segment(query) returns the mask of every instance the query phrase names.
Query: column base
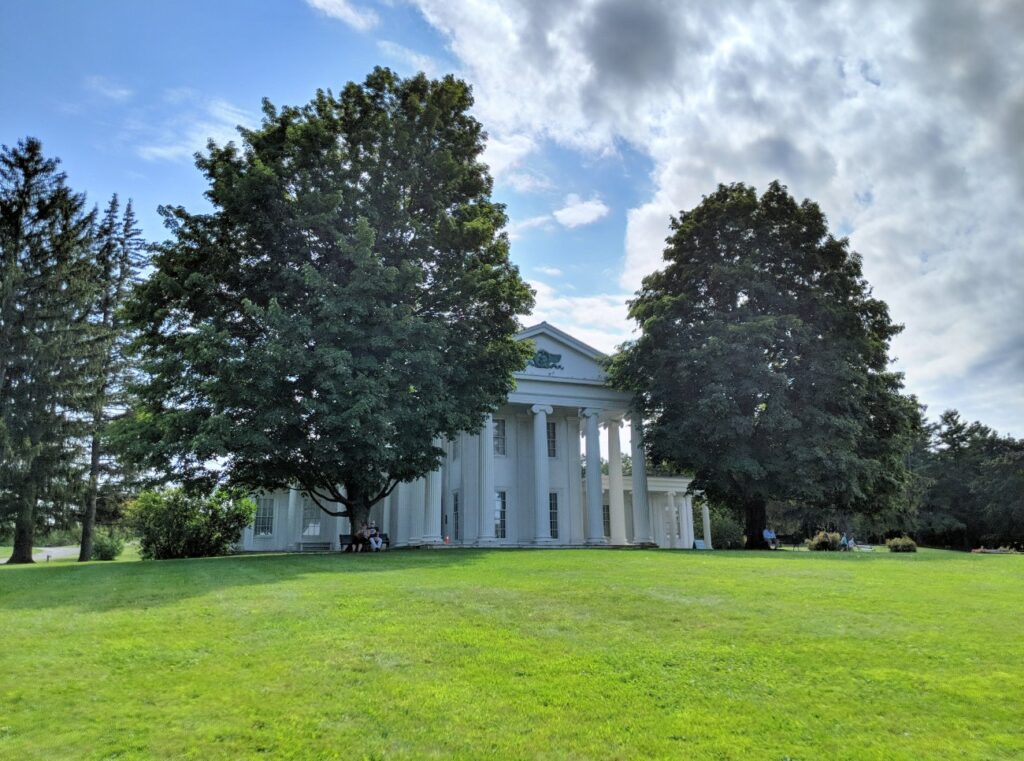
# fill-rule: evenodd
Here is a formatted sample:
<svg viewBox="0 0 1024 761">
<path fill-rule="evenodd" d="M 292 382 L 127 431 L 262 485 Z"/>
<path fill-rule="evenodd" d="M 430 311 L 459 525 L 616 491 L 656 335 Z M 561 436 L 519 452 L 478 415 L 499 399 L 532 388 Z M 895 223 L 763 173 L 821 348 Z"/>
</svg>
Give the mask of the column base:
<svg viewBox="0 0 1024 761">
<path fill-rule="evenodd" d="M 443 544 L 443 539 L 438 533 L 437 535 L 425 536 L 422 539 L 422 544 L 424 545 Z"/>
<path fill-rule="evenodd" d="M 599 539 L 601 540 L 593 539 L 586 539 L 586 545 L 594 547 L 603 546 L 608 546 L 608 540 L 604 538 Z"/>
<path fill-rule="evenodd" d="M 480 547 L 494 547 L 498 546 L 498 540 L 495 538 L 481 538 L 476 541 L 475 546 Z"/>
<path fill-rule="evenodd" d="M 545 547 L 549 547 L 556 546 L 556 541 L 552 538 L 549 537 L 545 538 L 533 539 L 533 546 Z"/>
</svg>

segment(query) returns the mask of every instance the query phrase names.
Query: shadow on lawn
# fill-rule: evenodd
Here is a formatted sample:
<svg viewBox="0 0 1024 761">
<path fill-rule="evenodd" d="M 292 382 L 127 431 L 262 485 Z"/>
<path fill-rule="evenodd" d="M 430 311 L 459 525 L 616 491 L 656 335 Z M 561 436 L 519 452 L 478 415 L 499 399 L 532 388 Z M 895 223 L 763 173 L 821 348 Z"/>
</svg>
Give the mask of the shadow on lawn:
<svg viewBox="0 0 1024 761">
<path fill-rule="evenodd" d="M 396 551 L 380 555 L 318 554 L 287 554 L 241 555 L 213 558 L 135 562 L 17 566 L 0 569 L 0 609 L 39 609 L 69 607 L 98 612 L 120 609 L 141 609 L 159 607 L 218 591 L 286 582 L 300 577 L 321 574 L 338 576 L 339 589 L 374 590 L 373 575 L 393 571 L 400 572 L 415 568 L 424 571 L 455 566 L 468 566 L 480 561 L 482 551 L 469 549 L 438 551 Z M 360 581 L 351 584 L 346 582 L 356 578 Z"/>
</svg>

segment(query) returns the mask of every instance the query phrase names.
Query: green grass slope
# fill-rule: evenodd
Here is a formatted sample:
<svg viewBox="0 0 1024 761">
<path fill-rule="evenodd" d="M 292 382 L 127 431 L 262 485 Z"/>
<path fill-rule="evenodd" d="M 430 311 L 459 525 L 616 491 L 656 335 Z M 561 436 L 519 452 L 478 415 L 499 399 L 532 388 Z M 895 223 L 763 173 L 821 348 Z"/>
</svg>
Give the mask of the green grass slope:
<svg viewBox="0 0 1024 761">
<path fill-rule="evenodd" d="M 868 554 L 580 551 L 450 551 L 353 556 L 260 556 L 188 561 L 69 564 L 0 568 L 0 758 L 468 758 L 580 758 L 851 759 L 1024 758 L 1024 558 L 923 552 L 915 556 Z"/>
</svg>

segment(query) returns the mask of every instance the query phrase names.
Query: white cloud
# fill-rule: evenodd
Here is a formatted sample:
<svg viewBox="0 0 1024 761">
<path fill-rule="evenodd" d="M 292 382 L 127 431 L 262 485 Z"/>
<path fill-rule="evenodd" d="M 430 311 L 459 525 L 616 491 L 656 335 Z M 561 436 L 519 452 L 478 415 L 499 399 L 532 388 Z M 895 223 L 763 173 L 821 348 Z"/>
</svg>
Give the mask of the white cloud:
<svg viewBox="0 0 1024 761">
<path fill-rule="evenodd" d="M 100 76 L 90 76 L 85 79 L 85 85 L 87 89 L 105 98 L 115 101 L 125 101 L 131 98 L 134 93 L 131 89 L 118 84 L 110 79 Z"/>
<path fill-rule="evenodd" d="M 379 17 L 374 10 L 351 3 L 346 0 L 306 0 L 308 5 L 328 16 L 342 21 L 358 31 L 365 32 L 375 27 L 379 22 Z"/>
<path fill-rule="evenodd" d="M 530 229 L 541 228 L 552 225 L 553 221 L 550 215 L 545 214 L 532 217 L 519 221 L 514 221 L 510 223 L 506 229 L 509 236 L 510 240 L 515 240 L 521 237 L 522 233 Z"/>
<path fill-rule="evenodd" d="M 203 150 L 210 138 L 222 145 L 238 138 L 237 129 L 239 125 L 250 126 L 257 122 L 256 116 L 221 98 L 202 99 L 194 93 L 177 90 L 168 93 L 175 108 L 174 116 L 159 121 L 160 127 L 150 126 L 156 121 L 138 122 L 130 127 L 131 137 L 136 143 L 135 151 L 142 158 L 148 160 L 182 161 L 190 160 L 195 153 Z"/>
<path fill-rule="evenodd" d="M 1024 436 L 1024 325 L 1019 318 L 1020 295 L 1024 292 L 1024 235 L 1018 221 L 1024 197 L 1024 143 L 1019 138 L 1024 105 L 1024 4 L 1014 0 L 884 3 L 876 0 L 819 2 L 708 0 L 683 5 L 652 0 L 561 0 L 557 3 L 510 0 L 499 5 L 466 0 L 415 0 L 427 20 L 441 33 L 474 88 L 477 115 L 493 135 L 516 136 L 521 149 L 500 168 L 509 175 L 527 172 L 525 159 L 549 143 L 580 151 L 584 158 L 609 155 L 626 146 L 650 160 L 650 195 L 628 211 L 619 286 L 628 293 L 659 263 L 671 214 L 694 206 L 720 182 L 744 181 L 761 189 L 779 177 L 799 200 L 807 196 L 821 203 L 833 230 L 848 233 L 853 247 L 864 255 L 865 275 L 907 330 L 893 344 L 911 389 L 936 411 L 951 405 L 998 428 Z"/>
<path fill-rule="evenodd" d="M 440 68 L 436 60 L 430 56 L 413 50 L 391 41 L 381 39 L 377 44 L 379 50 L 387 57 L 400 63 L 408 70 L 414 73 L 423 72 L 429 77 L 435 78 L 440 74 Z"/>
<path fill-rule="evenodd" d="M 544 266 L 538 266 L 534 269 L 543 274 L 547 275 L 551 277 L 559 277 L 564 274 L 562 270 L 556 267 Z"/>
<path fill-rule="evenodd" d="M 553 212 L 553 215 L 559 223 L 566 227 L 571 228 L 588 225 L 602 218 L 608 214 L 610 210 L 597 196 L 585 201 L 575 194 L 569 194 L 565 200 L 565 206 Z"/>
<path fill-rule="evenodd" d="M 520 193 L 531 193 L 549 190 L 553 188 L 551 180 L 545 176 L 532 171 L 520 171 L 509 173 L 501 178 L 501 183 L 510 187 Z"/>
<path fill-rule="evenodd" d="M 491 135 L 488 140 L 482 160 L 489 166 L 492 176 L 499 179 L 506 173 L 520 165 L 524 158 L 537 149 L 537 143 L 533 138 L 523 134 L 513 134 L 506 137 Z"/>
<path fill-rule="evenodd" d="M 587 295 L 568 294 L 543 281 L 533 280 L 529 282 L 536 292 L 535 307 L 530 317 L 523 322 L 532 323 L 546 321 L 566 331 L 601 351 L 610 352 L 620 343 L 630 338 L 631 330 L 626 319 L 628 294 L 618 293 Z"/>
</svg>

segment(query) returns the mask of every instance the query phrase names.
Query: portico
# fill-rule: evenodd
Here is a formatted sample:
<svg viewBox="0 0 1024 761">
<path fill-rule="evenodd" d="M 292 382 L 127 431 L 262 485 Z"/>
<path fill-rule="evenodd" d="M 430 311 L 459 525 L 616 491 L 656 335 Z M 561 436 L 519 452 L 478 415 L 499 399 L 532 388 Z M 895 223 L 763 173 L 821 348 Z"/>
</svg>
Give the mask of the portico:
<svg viewBox="0 0 1024 761">
<path fill-rule="evenodd" d="M 371 511 L 371 518 L 390 536 L 392 546 L 523 546 L 536 547 L 653 545 L 682 548 L 693 548 L 692 498 L 686 494 L 689 481 L 684 478 L 648 478 L 641 438 L 642 422 L 631 406 L 632 396 L 606 386 L 602 353 L 547 323 L 541 323 L 519 333 L 519 340 L 532 340 L 537 350 L 526 369 L 516 375 L 516 387 L 505 403 L 486 416 L 481 429 L 438 444 L 446 451 L 442 466 L 422 479 L 400 485 Z M 310 515 L 296 506 L 301 497 L 286 493 L 265 496 L 255 525 L 245 531 L 244 549 L 296 549 L 308 533 L 307 519 L 316 521 L 317 537 L 336 546 L 338 533 L 351 533 L 346 520 Z M 622 457 L 622 433 L 629 425 L 631 472 L 625 476 Z M 608 474 L 601 475 L 601 436 L 608 455 Z M 268 519 L 279 501 L 284 508 Z"/>
</svg>

